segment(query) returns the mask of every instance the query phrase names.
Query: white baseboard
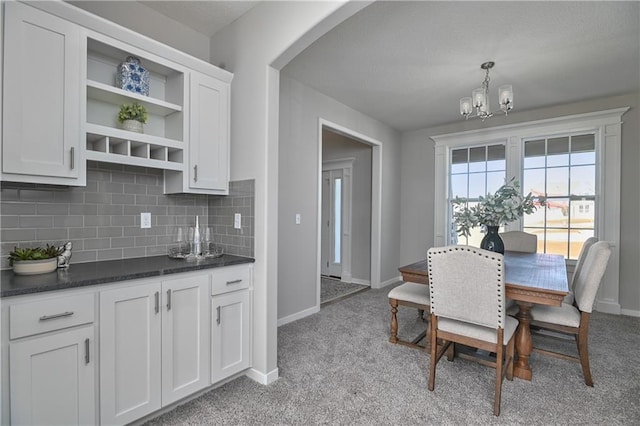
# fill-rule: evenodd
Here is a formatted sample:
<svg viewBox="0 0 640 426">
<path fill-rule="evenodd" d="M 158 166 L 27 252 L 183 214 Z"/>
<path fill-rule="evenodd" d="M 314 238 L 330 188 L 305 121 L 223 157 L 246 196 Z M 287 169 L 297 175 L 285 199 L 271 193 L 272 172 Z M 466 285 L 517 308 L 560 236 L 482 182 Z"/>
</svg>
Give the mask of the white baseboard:
<svg viewBox="0 0 640 426">
<path fill-rule="evenodd" d="M 621 314 L 621 308 L 619 304 L 610 302 L 596 300 L 595 307 L 593 308 L 599 312 L 600 312 L 619 315 Z"/>
<path fill-rule="evenodd" d="M 311 315 L 316 313 L 320 311 L 320 306 L 314 306 L 314 307 L 307 309 L 283 318 L 278 319 L 277 326 L 279 327 L 286 324 Z"/>
<path fill-rule="evenodd" d="M 251 368 L 245 372 L 246 376 L 251 379 L 263 385 L 268 385 L 276 381 L 279 377 L 279 371 L 277 368 L 266 374 L 259 371 L 253 368 Z"/>
<path fill-rule="evenodd" d="M 401 276 L 397 276 L 397 277 L 392 278 L 383 282 L 381 282 L 379 286 L 374 288 L 382 288 L 395 283 L 399 281 L 402 281 L 402 277 Z"/>
<path fill-rule="evenodd" d="M 362 285 L 371 286 L 370 280 L 365 280 L 354 278 L 352 278 L 351 283 Z"/>
<path fill-rule="evenodd" d="M 620 314 L 623 315 L 635 317 L 640 317 L 640 311 L 636 310 L 625 309 L 621 309 Z"/>
</svg>

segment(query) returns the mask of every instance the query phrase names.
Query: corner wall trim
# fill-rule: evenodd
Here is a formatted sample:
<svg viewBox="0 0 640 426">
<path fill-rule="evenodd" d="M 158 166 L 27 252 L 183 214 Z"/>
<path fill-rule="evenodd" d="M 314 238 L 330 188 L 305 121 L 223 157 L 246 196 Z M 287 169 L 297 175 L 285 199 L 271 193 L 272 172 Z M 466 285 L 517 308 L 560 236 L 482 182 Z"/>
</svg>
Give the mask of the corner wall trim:
<svg viewBox="0 0 640 426">
<path fill-rule="evenodd" d="M 276 381 L 279 377 L 279 371 L 277 368 L 265 374 L 253 368 L 246 371 L 246 376 L 255 381 L 263 385 L 268 385 Z"/>
</svg>

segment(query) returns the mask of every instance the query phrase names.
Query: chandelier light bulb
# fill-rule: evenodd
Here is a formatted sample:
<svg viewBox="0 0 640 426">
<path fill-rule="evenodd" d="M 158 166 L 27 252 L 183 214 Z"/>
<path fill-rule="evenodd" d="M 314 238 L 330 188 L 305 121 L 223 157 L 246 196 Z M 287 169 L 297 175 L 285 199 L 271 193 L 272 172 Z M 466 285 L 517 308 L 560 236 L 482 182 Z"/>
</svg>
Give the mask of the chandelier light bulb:
<svg viewBox="0 0 640 426">
<path fill-rule="evenodd" d="M 499 92 L 499 102 L 502 109 L 506 111 L 513 109 L 513 92 L 512 85 L 504 85 L 499 87 L 498 94 Z"/>
</svg>

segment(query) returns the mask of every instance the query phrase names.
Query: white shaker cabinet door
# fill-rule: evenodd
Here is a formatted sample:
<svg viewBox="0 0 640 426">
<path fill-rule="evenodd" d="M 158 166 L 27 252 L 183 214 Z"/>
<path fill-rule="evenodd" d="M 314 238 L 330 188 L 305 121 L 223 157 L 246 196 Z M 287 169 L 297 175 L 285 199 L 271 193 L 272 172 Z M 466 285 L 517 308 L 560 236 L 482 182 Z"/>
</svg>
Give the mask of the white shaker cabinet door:
<svg viewBox="0 0 640 426">
<path fill-rule="evenodd" d="M 189 395 L 207 386 L 209 381 L 209 273 L 192 276 L 162 281 L 162 402 L 163 406 Z"/>
<path fill-rule="evenodd" d="M 83 45 L 80 28 L 76 25 L 26 5 L 12 2 L 5 2 L 3 91 L 2 170 L 4 180 L 73 185 L 84 185 L 84 168 L 80 150 L 81 130 L 82 81 Z"/>
<path fill-rule="evenodd" d="M 227 194 L 229 177 L 229 84 L 202 74 L 192 72 L 190 79 L 190 107 L 189 148 L 190 152 L 189 187 L 193 189 L 198 189 L 214 191 L 209 193 Z"/>
<path fill-rule="evenodd" d="M 211 354 L 212 361 L 211 376 L 211 382 L 214 383 L 219 381 L 243 370 L 250 366 L 250 290 L 241 290 L 217 296 L 212 297 L 212 331 Z"/>
<path fill-rule="evenodd" d="M 95 382 L 94 329 L 93 325 L 55 334 L 10 343 L 10 368 L 11 424 L 16 425 L 84 425 L 96 423 L 95 397 Z"/>
<path fill-rule="evenodd" d="M 160 283 L 151 283 L 100 292 L 100 415 L 102 424 L 126 424 L 161 408 L 161 326 Z"/>
</svg>

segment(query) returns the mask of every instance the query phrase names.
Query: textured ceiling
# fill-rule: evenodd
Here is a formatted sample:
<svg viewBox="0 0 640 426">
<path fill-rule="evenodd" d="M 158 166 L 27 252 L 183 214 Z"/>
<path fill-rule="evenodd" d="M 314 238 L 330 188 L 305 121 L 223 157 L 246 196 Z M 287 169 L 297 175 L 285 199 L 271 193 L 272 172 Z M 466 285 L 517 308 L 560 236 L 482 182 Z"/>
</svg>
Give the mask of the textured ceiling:
<svg viewBox="0 0 640 426">
<path fill-rule="evenodd" d="M 463 1 L 377 1 L 353 16 L 316 41 L 287 65 L 282 72 L 359 111 L 403 131 L 459 121 L 459 98 L 470 95 L 472 89 L 479 87 L 484 76 L 479 64 L 490 60 L 497 63 L 491 73 L 491 102 L 495 111 L 497 87 L 503 84 L 513 84 L 516 111 L 520 111 L 611 95 L 633 92 L 640 90 L 640 2 L 574 1 L 507 2 Z M 146 5 L 206 35 L 211 35 L 240 16 L 259 2 L 251 1 L 186 1 L 143 1 Z"/>
<path fill-rule="evenodd" d="M 151 1 L 143 0 L 139 2 L 149 7 L 166 16 L 184 24 L 192 29 L 210 37 L 223 27 L 234 21 L 253 7 L 259 3 L 259 1 L 240 0 L 230 1 L 208 0 L 193 1 L 189 0 L 157 1 Z"/>
<path fill-rule="evenodd" d="M 411 2 L 376 2 L 345 21 L 311 45 L 282 70 L 288 75 L 353 108 L 403 131 L 418 129 L 462 120 L 459 114 L 459 98 L 471 95 L 472 89 L 479 87 L 484 76 L 479 64 L 491 60 L 497 62 L 491 73 L 491 102 L 495 111 L 498 85 L 513 84 L 515 109 L 519 111 L 610 95 L 638 91 L 640 84 L 640 15 L 638 2 L 449 2 L 415 1 Z"/>
</svg>

